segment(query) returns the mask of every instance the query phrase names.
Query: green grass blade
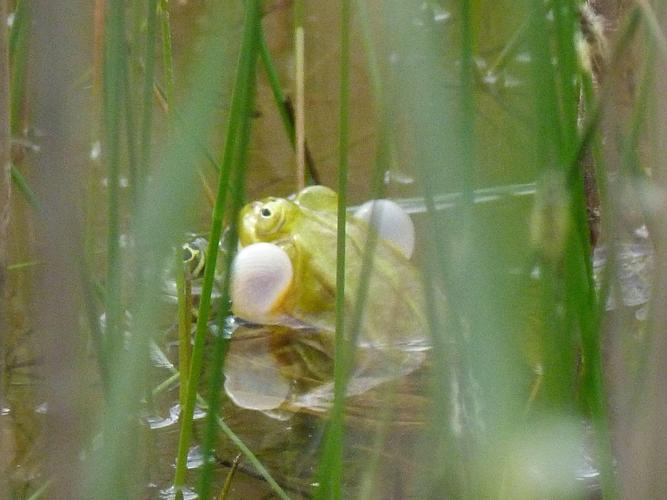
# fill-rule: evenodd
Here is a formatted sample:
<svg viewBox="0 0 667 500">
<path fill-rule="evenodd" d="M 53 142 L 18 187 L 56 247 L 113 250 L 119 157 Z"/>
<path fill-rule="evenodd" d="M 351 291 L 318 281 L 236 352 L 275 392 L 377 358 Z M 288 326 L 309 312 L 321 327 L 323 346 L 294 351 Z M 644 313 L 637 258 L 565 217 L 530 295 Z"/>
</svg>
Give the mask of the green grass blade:
<svg viewBox="0 0 667 500">
<path fill-rule="evenodd" d="M 104 68 L 104 128 L 106 135 L 107 182 L 108 196 L 107 215 L 108 219 L 107 227 L 106 316 L 106 338 L 107 348 L 112 359 L 120 349 L 122 341 L 121 322 L 122 313 L 121 294 L 120 211 L 121 129 L 121 115 L 123 91 L 123 74 L 126 67 L 124 38 L 125 34 L 125 8 L 123 0 L 112 0 L 108 1 L 106 54 Z"/>
<path fill-rule="evenodd" d="M 14 20 L 10 29 L 9 52 L 11 73 L 10 74 L 11 109 L 10 126 L 12 135 L 15 136 L 21 132 L 21 117 L 25 78 L 27 65 L 28 47 L 27 41 L 28 17 L 28 11 L 25 0 L 21 0 L 17 2 L 14 13 Z"/>
<path fill-rule="evenodd" d="M 135 107 L 132 92 L 132 78 L 129 57 L 125 57 L 123 62 L 125 67 L 123 74 L 123 97 L 126 139 L 127 159 L 128 174 L 132 211 L 136 213 L 139 200 L 138 179 L 139 161 L 137 149 L 136 138 Z"/>
<path fill-rule="evenodd" d="M 172 255 L 173 247 L 180 241 L 185 230 L 185 220 L 195 192 L 197 179 L 195 169 L 183 167 L 200 161 L 199 141 L 214 128 L 215 110 L 211 109 L 210 102 L 219 96 L 220 89 L 232 87 L 224 68 L 233 63 L 232 30 L 225 6 L 217 4 L 206 7 L 212 21 L 212 30 L 202 35 L 202 42 L 207 48 L 200 58 L 192 63 L 189 86 L 179 112 L 189 126 L 180 134 L 173 134 L 164 144 L 160 160 L 151 176 L 152 182 L 147 184 L 144 198 L 140 205 L 135 225 L 136 243 L 133 248 L 140 276 L 135 276 L 131 314 L 130 334 L 114 360 L 114 367 L 123 367 L 112 372 L 109 402 L 101 418 L 106 435 L 113 438 L 105 440 L 103 450 L 93 450 L 85 465 L 83 498 L 133 498 L 139 495 L 139 488 L 146 485 L 137 477 L 141 471 L 136 467 L 136 452 L 138 441 L 137 423 L 145 387 L 149 358 L 149 342 L 160 322 L 161 305 L 160 292 L 163 282 L 163 265 Z"/>
<path fill-rule="evenodd" d="M 48 480 L 38 488 L 27 500 L 37 500 L 43 497 L 43 496 L 51 484 L 53 480 Z"/>
<path fill-rule="evenodd" d="M 38 200 L 35 194 L 25 178 L 20 171 L 16 166 L 12 165 L 11 170 L 11 176 L 12 180 L 18 189 L 24 196 L 27 202 L 34 210 L 39 211 L 40 209 L 40 205 Z"/>
<path fill-rule="evenodd" d="M 259 44 L 261 60 L 267 75 L 270 87 L 273 94 L 275 103 L 280 115 L 282 123 L 292 147 L 295 147 L 295 130 L 294 125 L 286 106 L 286 98 L 282 89 L 277 71 L 273 64 L 263 27 L 260 33 Z"/>
<path fill-rule="evenodd" d="M 258 6 L 255 0 L 250 0 L 247 7 L 241 54 L 237 67 L 237 75 L 233 93 L 216 201 L 213 211 L 209 244 L 206 257 L 204 280 L 201 293 L 198 319 L 196 327 L 190 370 L 188 392 L 185 406 L 181 413 L 181 424 L 174 481 L 174 486 L 177 492 L 181 491 L 185 480 L 187 453 L 192 430 L 192 421 L 196 399 L 196 393 L 202 368 L 205 337 L 208 331 L 207 324 L 209 316 L 212 290 L 214 282 L 219 243 L 222 231 L 222 225 L 229 181 L 234 163 L 239 130 L 243 127 L 243 122 L 248 119 L 243 106 L 247 90 L 251 84 L 250 79 L 254 74 L 252 68 L 256 60 L 256 26 L 258 22 Z"/>
<path fill-rule="evenodd" d="M 278 74 L 272 60 L 263 28 L 262 27 L 259 40 L 259 47 L 261 59 L 267 75 L 276 106 L 279 112 L 283 126 L 293 149 L 296 149 L 296 139 L 294 114 L 290 100 L 284 95 L 279 79 Z M 312 184 L 320 184 L 319 175 L 315 167 L 313 158 L 307 144 L 305 144 L 305 151 L 306 173 L 308 177 L 307 181 Z"/>
<path fill-rule="evenodd" d="M 178 311 L 178 349 L 179 353 L 178 357 L 180 378 L 179 379 L 179 404 L 184 408 L 187 395 L 188 379 L 190 368 L 189 364 L 191 357 L 191 324 L 192 318 L 191 310 L 192 306 L 191 289 L 191 280 L 182 259 L 182 252 L 178 248 L 175 253 L 175 259 Z"/>
<path fill-rule="evenodd" d="M 246 3 L 247 31 L 241 56 L 240 67 L 242 64 L 244 73 L 239 90 L 241 103 L 239 134 L 237 140 L 237 148 L 234 152 L 234 178 L 231 186 L 232 202 L 229 217 L 229 236 L 226 240 L 223 289 L 221 303 L 225 305 L 229 303 L 231 270 L 232 263 L 238 243 L 238 216 L 244 202 L 245 178 L 248 162 L 249 146 L 256 85 L 256 65 L 260 22 L 259 3 L 251 0 Z M 200 480 L 199 494 L 202 499 L 211 498 L 211 487 L 213 468 L 213 451 L 217 434 L 217 424 L 224 373 L 224 362 L 230 341 L 225 337 L 224 333 L 226 319 L 230 311 L 225 310 L 219 314 L 218 323 L 220 335 L 216 338 L 211 366 L 212 375 L 209 383 L 208 412 L 207 423 L 202 452 L 204 459 Z M 224 185 L 219 189 L 227 189 Z"/>
<path fill-rule="evenodd" d="M 143 191 L 144 179 L 148 174 L 150 166 L 151 156 L 151 142 L 153 119 L 153 90 L 155 82 L 155 67 L 156 57 L 155 50 L 156 46 L 157 24 L 157 14 L 158 0 L 147 0 L 145 52 L 144 60 L 145 62 L 145 73 L 144 78 L 143 93 L 141 133 L 141 151 L 140 170 L 137 177 L 137 189 L 141 194 Z"/>
<path fill-rule="evenodd" d="M 347 183 L 349 159 L 349 132 L 350 56 L 351 0 L 341 0 L 340 92 L 338 193 L 336 276 L 336 297 L 335 304 L 336 310 L 334 376 L 334 401 L 326 433 L 323 451 L 317 473 L 318 487 L 314 498 L 322 499 L 327 498 L 338 499 L 342 498 L 343 469 L 344 411 L 346 381 L 350 360 L 347 355 L 350 351 L 349 340 L 345 330 L 345 287 Z"/>
<path fill-rule="evenodd" d="M 169 106 L 173 108 L 174 102 L 174 88 L 175 82 L 174 73 L 173 54 L 171 28 L 169 6 L 169 0 L 160 0 L 161 21 L 162 35 L 162 59 L 166 100 Z"/>
<path fill-rule="evenodd" d="M 21 0 L 16 3 L 14 18 L 10 31 L 9 45 L 10 79 L 10 131 L 12 138 L 21 135 L 23 104 L 25 89 L 25 78 L 27 66 L 28 46 L 27 32 L 28 24 L 28 11 L 25 1 Z M 39 204 L 34 192 L 16 165 L 12 165 L 11 170 L 12 181 L 31 207 L 35 210 L 39 210 Z"/>
</svg>

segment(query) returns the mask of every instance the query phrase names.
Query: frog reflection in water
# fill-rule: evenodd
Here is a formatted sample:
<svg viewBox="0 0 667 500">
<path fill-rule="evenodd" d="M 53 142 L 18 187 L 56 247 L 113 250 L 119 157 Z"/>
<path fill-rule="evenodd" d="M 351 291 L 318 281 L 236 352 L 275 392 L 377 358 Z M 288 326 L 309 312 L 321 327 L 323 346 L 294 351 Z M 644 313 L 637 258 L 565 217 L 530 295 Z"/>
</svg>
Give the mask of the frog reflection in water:
<svg viewBox="0 0 667 500">
<path fill-rule="evenodd" d="M 239 239 L 241 248 L 234 261 L 231 286 L 232 308 L 235 315 L 254 324 L 264 325 L 263 331 L 273 337 L 273 344 L 281 337 L 282 354 L 274 357 L 277 364 L 285 355 L 286 338 L 302 360 L 298 373 L 274 366 L 283 376 L 302 377 L 304 371 L 316 372 L 323 385 L 290 397 L 297 405 L 326 407 L 333 384 L 322 379 L 322 371 L 332 367 L 322 359 L 333 356 L 333 333 L 335 329 L 335 308 L 337 213 L 337 194 L 326 187 L 314 186 L 303 190 L 291 199 L 268 198 L 246 205 L 240 215 Z M 358 341 L 357 359 L 348 393 L 360 393 L 389 379 L 411 372 L 422 363 L 425 351 L 429 347 L 422 286 L 416 270 L 409 260 L 414 240 L 413 228 L 408 216 L 396 204 L 375 202 L 381 223 L 375 225 L 379 235 L 374 252 L 358 331 L 347 333 Z M 370 227 L 368 221 L 372 205 L 368 205 L 354 216 L 348 218 L 346 228 L 345 305 L 347 317 L 351 318 L 358 303 L 359 285 Z M 234 398 L 233 389 L 238 393 L 245 391 L 241 374 L 243 355 L 239 350 L 244 342 L 233 343 L 230 362 L 226 369 L 228 393 Z M 260 348 L 266 354 L 271 348 L 268 343 Z"/>
</svg>

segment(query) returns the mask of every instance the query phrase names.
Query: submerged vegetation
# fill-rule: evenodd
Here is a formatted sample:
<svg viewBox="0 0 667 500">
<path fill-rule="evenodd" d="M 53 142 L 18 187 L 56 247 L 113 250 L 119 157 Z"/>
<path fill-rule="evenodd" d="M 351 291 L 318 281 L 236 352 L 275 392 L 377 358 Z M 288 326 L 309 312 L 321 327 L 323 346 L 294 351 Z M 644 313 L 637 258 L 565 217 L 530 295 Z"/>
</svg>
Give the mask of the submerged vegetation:
<svg viewBox="0 0 667 500">
<path fill-rule="evenodd" d="M 0 0 L 0 295 L 0 498 L 644 498 L 665 496 L 667 434 L 661 424 L 665 410 L 665 274 L 664 83 L 658 78 L 667 58 L 666 15 L 660 2 L 589 0 L 389 0 L 196 2 L 192 0 Z"/>
</svg>

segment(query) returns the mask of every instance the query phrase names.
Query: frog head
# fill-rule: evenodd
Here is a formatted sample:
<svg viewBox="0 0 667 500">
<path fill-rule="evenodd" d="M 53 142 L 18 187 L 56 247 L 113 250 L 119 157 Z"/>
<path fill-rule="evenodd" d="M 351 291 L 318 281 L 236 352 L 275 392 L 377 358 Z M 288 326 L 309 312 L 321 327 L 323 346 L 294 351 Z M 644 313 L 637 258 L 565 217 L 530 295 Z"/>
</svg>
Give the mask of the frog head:
<svg viewBox="0 0 667 500">
<path fill-rule="evenodd" d="M 289 198 L 268 197 L 248 204 L 241 210 L 239 224 L 239 241 L 241 248 L 234 262 L 231 288 L 235 314 L 256 323 L 268 323 L 285 322 L 285 312 L 293 313 L 292 306 L 301 304 L 314 310 L 320 309 L 322 278 L 313 280 L 309 267 L 317 261 L 331 258 L 331 248 L 335 248 L 337 194 L 332 190 L 322 186 L 311 186 Z M 332 286 L 325 277 L 326 287 Z M 293 286 L 295 276 L 298 283 Z"/>
<path fill-rule="evenodd" d="M 242 210 L 240 215 L 239 242 L 244 247 L 254 243 L 279 241 L 290 236 L 300 215 L 298 207 L 292 202 L 283 198 L 269 197 L 264 199 L 247 204 Z"/>
</svg>

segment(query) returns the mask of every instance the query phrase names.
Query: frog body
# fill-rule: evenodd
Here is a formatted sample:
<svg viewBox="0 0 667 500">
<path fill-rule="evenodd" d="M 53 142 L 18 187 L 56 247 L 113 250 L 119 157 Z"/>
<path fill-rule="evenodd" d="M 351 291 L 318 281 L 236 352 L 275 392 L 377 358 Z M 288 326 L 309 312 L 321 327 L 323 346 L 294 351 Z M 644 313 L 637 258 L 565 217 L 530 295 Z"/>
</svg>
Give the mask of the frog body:
<svg viewBox="0 0 667 500">
<path fill-rule="evenodd" d="M 287 255 L 292 266 L 290 278 L 268 310 L 259 315 L 241 300 L 236 300 L 232 291 L 234 314 L 254 323 L 313 328 L 331 332 L 335 331 L 335 319 L 337 212 L 337 194 L 324 186 L 314 186 L 304 189 L 291 199 L 270 197 L 246 205 L 240 215 L 239 243 L 243 249 L 260 243 L 275 245 Z M 417 270 L 397 245 L 378 237 L 375 247 L 359 330 L 354 333 L 360 346 L 391 346 L 419 350 L 426 347 L 427 328 L 425 319 L 423 291 Z M 370 226 L 365 220 L 352 216 L 346 221 L 346 243 L 345 304 L 347 319 L 352 318 L 356 309 L 366 246 L 369 238 Z"/>
</svg>

